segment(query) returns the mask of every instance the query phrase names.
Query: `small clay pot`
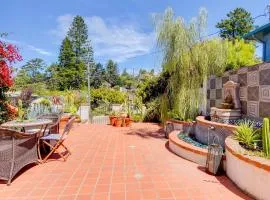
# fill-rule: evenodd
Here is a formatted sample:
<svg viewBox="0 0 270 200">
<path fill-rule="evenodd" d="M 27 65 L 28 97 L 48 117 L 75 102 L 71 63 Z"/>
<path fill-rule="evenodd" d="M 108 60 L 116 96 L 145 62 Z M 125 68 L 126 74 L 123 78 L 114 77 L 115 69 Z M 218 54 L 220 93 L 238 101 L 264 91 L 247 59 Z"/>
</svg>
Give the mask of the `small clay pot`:
<svg viewBox="0 0 270 200">
<path fill-rule="evenodd" d="M 125 117 L 125 123 L 128 128 L 131 124 L 132 122 L 132 121 L 128 116 L 126 119 Z"/>
<path fill-rule="evenodd" d="M 110 121 L 110 125 L 114 126 L 112 125 L 114 125 L 117 118 L 116 116 L 111 116 L 109 117 Z"/>
<path fill-rule="evenodd" d="M 122 120 L 123 122 L 122 118 L 116 118 L 114 125 L 114 126 L 119 127 L 123 126 L 122 125 Z"/>
</svg>

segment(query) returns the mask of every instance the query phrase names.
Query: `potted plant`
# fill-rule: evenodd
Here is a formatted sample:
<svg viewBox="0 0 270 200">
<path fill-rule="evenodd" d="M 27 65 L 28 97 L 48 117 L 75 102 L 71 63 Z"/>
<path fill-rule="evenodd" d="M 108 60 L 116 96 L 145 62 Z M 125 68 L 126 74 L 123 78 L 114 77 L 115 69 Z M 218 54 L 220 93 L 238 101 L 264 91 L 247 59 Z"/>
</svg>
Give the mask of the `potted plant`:
<svg viewBox="0 0 270 200">
<path fill-rule="evenodd" d="M 125 125 L 128 127 L 131 125 L 132 121 L 129 114 L 128 114 L 126 118 L 125 119 Z"/>
<path fill-rule="evenodd" d="M 117 116 L 119 117 L 116 117 L 115 121 L 114 126 L 119 127 L 121 127 L 123 122 L 123 118 L 121 116 Z"/>
<path fill-rule="evenodd" d="M 117 118 L 117 116 L 116 116 L 114 111 L 110 113 L 112 114 L 109 115 L 110 122 L 110 125 L 114 125 Z"/>
</svg>

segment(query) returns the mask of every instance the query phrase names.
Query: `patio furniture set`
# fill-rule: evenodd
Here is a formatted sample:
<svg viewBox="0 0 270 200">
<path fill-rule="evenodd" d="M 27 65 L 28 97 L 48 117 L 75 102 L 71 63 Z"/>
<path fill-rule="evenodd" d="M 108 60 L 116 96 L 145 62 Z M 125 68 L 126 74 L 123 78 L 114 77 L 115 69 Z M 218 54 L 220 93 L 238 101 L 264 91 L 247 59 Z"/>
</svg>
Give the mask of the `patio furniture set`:
<svg viewBox="0 0 270 200">
<path fill-rule="evenodd" d="M 11 181 L 20 170 L 27 165 L 33 163 L 45 163 L 53 153 L 58 153 L 62 159 L 66 162 L 66 159 L 71 153 L 65 145 L 63 144 L 67 137 L 72 127 L 75 117 L 71 117 L 66 124 L 64 128 L 62 133 L 59 132 L 59 123 L 62 115 L 52 114 L 46 114 L 38 117 L 34 120 L 22 121 L 10 121 L 0 125 L 0 179 L 7 181 L 7 185 L 10 185 Z M 46 158 L 42 158 L 41 147 L 44 152 L 49 151 L 45 157 Z M 63 153 L 59 151 L 59 147 L 63 147 L 66 152 Z"/>
</svg>

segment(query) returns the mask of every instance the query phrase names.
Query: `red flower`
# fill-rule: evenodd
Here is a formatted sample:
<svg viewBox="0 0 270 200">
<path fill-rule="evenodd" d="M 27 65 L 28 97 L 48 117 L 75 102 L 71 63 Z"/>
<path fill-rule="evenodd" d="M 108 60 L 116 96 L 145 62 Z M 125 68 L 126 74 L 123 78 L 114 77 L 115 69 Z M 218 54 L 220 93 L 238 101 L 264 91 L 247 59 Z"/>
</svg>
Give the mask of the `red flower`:
<svg viewBox="0 0 270 200">
<path fill-rule="evenodd" d="M 12 69 L 11 64 L 16 62 L 17 61 L 21 61 L 22 59 L 23 58 L 19 55 L 18 50 L 15 46 L 11 44 L 7 44 L 1 41 L 0 42 L 0 87 L 8 87 L 12 86 L 13 82 L 12 77 Z"/>
</svg>

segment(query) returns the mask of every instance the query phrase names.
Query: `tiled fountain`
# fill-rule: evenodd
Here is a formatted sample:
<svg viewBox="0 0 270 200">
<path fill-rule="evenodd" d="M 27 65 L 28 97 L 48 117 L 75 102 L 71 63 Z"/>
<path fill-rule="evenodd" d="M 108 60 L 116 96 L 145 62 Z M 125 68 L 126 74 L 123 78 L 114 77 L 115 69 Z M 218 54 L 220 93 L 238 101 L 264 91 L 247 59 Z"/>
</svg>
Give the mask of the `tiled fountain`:
<svg viewBox="0 0 270 200">
<path fill-rule="evenodd" d="M 224 98 L 224 102 L 218 107 L 213 107 L 212 106 L 210 116 L 211 114 L 211 121 L 219 122 L 229 124 L 234 122 L 240 119 L 241 117 L 241 107 L 239 95 L 239 84 L 234 82 L 235 81 L 227 81 L 223 86 L 224 90 L 224 94 L 222 95 L 226 98 Z"/>
</svg>

